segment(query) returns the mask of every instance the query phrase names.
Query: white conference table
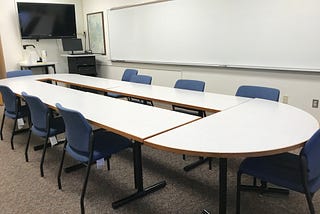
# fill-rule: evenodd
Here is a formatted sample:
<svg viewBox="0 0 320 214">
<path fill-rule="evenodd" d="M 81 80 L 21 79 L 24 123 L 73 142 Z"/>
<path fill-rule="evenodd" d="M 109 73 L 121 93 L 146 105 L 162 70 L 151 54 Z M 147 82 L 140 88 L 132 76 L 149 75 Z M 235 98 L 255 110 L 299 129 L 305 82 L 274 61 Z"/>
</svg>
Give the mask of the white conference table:
<svg viewBox="0 0 320 214">
<path fill-rule="evenodd" d="M 63 74 L 59 75 L 40 75 L 31 77 L 0 80 L 0 84 L 5 84 L 18 94 L 24 91 L 39 97 L 50 106 L 54 106 L 57 101 L 66 107 L 76 109 L 83 113 L 85 117 L 94 124 L 115 132 L 151 147 L 167 151 L 198 156 L 215 157 L 220 158 L 219 164 L 220 168 L 219 177 L 220 188 L 219 193 L 219 213 L 226 213 L 227 165 L 227 158 L 269 155 L 289 151 L 302 146 L 319 127 L 318 121 L 308 113 L 289 105 L 276 102 L 258 99 L 240 99 L 234 96 L 217 95 L 210 93 L 193 93 L 192 91 L 161 87 L 145 87 L 138 84 L 126 83 L 119 81 L 107 81 L 101 80 L 99 88 L 102 84 L 118 93 L 121 89 L 122 93 L 133 95 L 143 93 L 148 94 L 140 98 L 166 99 L 164 94 L 161 98 L 161 92 L 173 93 L 165 96 L 169 99 L 168 103 L 174 102 L 178 104 L 188 105 L 220 112 L 199 120 L 195 117 L 189 115 L 124 101 L 99 95 L 75 90 L 40 82 L 35 80 L 46 78 L 71 84 L 76 82 L 84 86 L 83 82 L 88 81 L 89 87 L 91 87 L 96 78 L 88 80 L 87 76 L 75 75 L 78 77 Z M 113 203 L 115 208 L 137 197 L 136 195 L 144 195 L 147 191 L 143 188 L 142 177 L 141 152 L 140 143 L 134 143 L 135 149 L 140 154 L 135 157 L 135 183 L 141 183 L 137 194 Z M 211 98 L 215 97 L 215 99 L 205 99 L 203 94 L 210 94 Z M 176 96 L 172 91 L 178 91 Z M 195 97 L 196 102 L 190 98 Z M 165 120 L 162 118 L 170 118 Z"/>
<path fill-rule="evenodd" d="M 216 112 L 225 110 L 246 102 L 251 99 L 247 98 L 220 94 L 207 92 L 203 92 L 166 87 L 154 85 L 149 85 L 132 83 L 128 82 L 126 86 L 111 88 L 109 91 L 127 96 L 133 96 L 140 99 L 144 99 L 161 102 L 173 105 L 176 105 L 199 110 L 212 112 Z"/>
<path fill-rule="evenodd" d="M 207 92 L 201 92 L 188 90 L 178 89 L 171 87 L 166 87 L 154 85 L 149 85 L 134 83 L 123 81 L 96 77 L 92 77 L 75 74 L 57 74 L 55 75 L 38 75 L 33 78 L 40 80 L 49 80 L 66 83 L 68 84 L 87 88 L 105 92 L 111 92 L 140 99 L 150 100 L 175 105 L 211 112 L 216 112 L 228 109 L 250 100 L 249 98 L 240 97 L 220 94 Z"/>
<path fill-rule="evenodd" d="M 276 154 L 293 150 L 302 146 L 316 131 L 319 127 L 318 121 L 308 113 L 299 109 L 289 105 L 271 101 L 259 99 L 252 99 L 252 100 L 227 110 L 212 115 L 202 119 L 161 134 L 145 140 L 144 144 L 154 148 L 172 152 L 199 156 L 214 157 L 219 157 L 219 213 L 227 213 L 226 208 L 227 198 L 226 194 L 227 190 L 227 158 L 238 157 L 260 156 Z"/>
<path fill-rule="evenodd" d="M 83 87 L 100 91 L 105 92 L 109 91 L 109 89 L 117 87 L 126 86 L 128 82 L 116 80 L 103 78 L 88 76 L 78 74 L 74 74 L 64 73 L 66 74 L 62 74 L 36 75 L 32 75 L 31 79 L 32 78 L 37 80 L 48 81 L 46 80 L 59 82 L 75 86 Z"/>
<path fill-rule="evenodd" d="M 59 103 L 64 107 L 77 110 L 83 114 L 85 118 L 89 120 L 94 125 L 116 133 L 126 137 L 132 140 L 134 163 L 134 179 L 137 192 L 123 199 L 112 203 L 113 208 L 117 208 L 131 201 L 144 196 L 166 186 L 165 180 L 146 188 L 143 185 L 143 178 L 141 156 L 141 143 L 147 138 L 177 127 L 193 121 L 199 119 L 199 117 L 194 116 L 154 107 L 130 102 L 92 93 L 85 92 L 77 90 L 37 81 L 30 77 L 24 78 L 19 78 L 0 79 L 0 84 L 7 86 L 15 93 L 19 95 L 24 91 L 28 94 L 39 97 L 46 104 L 55 109 L 55 104 Z"/>
</svg>

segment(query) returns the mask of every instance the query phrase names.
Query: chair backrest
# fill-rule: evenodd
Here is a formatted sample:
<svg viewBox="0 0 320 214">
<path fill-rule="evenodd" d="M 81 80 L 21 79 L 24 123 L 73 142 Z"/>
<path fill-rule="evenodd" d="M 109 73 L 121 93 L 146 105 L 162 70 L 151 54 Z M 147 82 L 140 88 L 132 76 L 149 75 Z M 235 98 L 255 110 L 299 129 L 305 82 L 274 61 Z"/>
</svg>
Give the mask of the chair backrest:
<svg viewBox="0 0 320 214">
<path fill-rule="evenodd" d="M 137 75 L 138 74 L 138 70 L 132 69 L 126 69 L 124 72 L 121 80 L 124 81 L 130 81 L 130 80 L 133 75 Z"/>
<path fill-rule="evenodd" d="M 174 88 L 184 89 L 198 91 L 202 91 L 203 93 L 205 86 L 205 82 L 197 80 L 180 79 L 178 80 L 177 80 L 174 86 Z"/>
<path fill-rule="evenodd" d="M 30 111 L 31 116 L 31 120 L 34 127 L 40 130 L 45 131 L 47 130 L 49 111 L 50 111 L 47 105 L 44 104 L 39 98 L 35 96 L 29 95 L 25 92 L 22 92 L 22 95 L 28 106 Z"/>
<path fill-rule="evenodd" d="M 17 106 L 16 103 L 18 98 L 15 94 L 10 88 L 6 86 L 0 85 L 0 93 L 1 91 L 3 101 L 5 105 L 5 110 L 10 113 L 15 113 L 17 109 L 16 110 Z"/>
<path fill-rule="evenodd" d="M 63 118 L 65 124 L 66 130 L 66 137 L 69 144 L 71 148 L 77 152 L 82 154 L 83 155 L 88 155 L 90 138 L 92 132 L 92 128 L 88 122 L 80 112 L 70 109 L 68 109 L 64 107 L 59 103 L 57 103 L 56 106 Z"/>
<path fill-rule="evenodd" d="M 320 169 L 319 165 L 320 161 L 320 128 L 308 141 L 304 146 L 305 147 L 301 150 L 300 155 L 304 156 L 306 158 L 307 162 L 307 166 L 308 180 L 310 181 L 316 178 L 318 178 L 319 180 L 320 174 Z"/>
<path fill-rule="evenodd" d="M 130 80 L 130 82 L 145 84 L 149 84 L 150 86 L 152 79 L 152 77 L 147 75 L 133 75 Z"/>
<path fill-rule="evenodd" d="M 13 71 L 8 71 L 6 74 L 8 79 L 9 78 L 23 76 L 25 76 L 32 75 L 32 71 L 30 70 L 17 70 Z"/>
<path fill-rule="evenodd" d="M 278 89 L 266 87 L 244 85 L 239 87 L 236 93 L 236 97 L 237 96 L 252 98 L 258 98 L 270 100 L 275 101 L 279 101 L 279 98 L 280 92 Z"/>
</svg>

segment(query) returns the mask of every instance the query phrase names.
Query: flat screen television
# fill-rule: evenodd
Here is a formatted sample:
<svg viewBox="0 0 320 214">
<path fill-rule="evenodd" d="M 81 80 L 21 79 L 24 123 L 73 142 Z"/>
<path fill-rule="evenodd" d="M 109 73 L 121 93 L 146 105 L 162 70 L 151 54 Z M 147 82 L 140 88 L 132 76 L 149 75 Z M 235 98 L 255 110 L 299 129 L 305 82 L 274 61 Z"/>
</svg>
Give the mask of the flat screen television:
<svg viewBox="0 0 320 214">
<path fill-rule="evenodd" d="M 17 5 L 20 29 L 22 39 L 47 39 L 70 38 L 76 38 L 76 29 L 75 6 L 72 4 L 62 4 L 40 3 L 34 3 L 18 2 Z"/>
<path fill-rule="evenodd" d="M 63 40 L 62 38 L 62 42 L 63 50 L 66 51 L 71 51 L 73 55 L 74 53 L 74 51 L 83 51 L 82 40 L 78 38 L 64 38 Z"/>
</svg>

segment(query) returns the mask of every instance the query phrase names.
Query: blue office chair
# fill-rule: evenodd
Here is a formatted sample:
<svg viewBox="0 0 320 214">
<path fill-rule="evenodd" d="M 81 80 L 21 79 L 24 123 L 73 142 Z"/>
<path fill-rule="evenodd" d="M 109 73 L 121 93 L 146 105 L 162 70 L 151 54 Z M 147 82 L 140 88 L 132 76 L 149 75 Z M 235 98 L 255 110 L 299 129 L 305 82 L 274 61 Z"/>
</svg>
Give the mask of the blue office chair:
<svg viewBox="0 0 320 214">
<path fill-rule="evenodd" d="M 6 74 L 8 79 L 9 78 L 23 76 L 28 76 L 33 74 L 31 70 L 15 70 L 13 71 L 8 71 Z"/>
<path fill-rule="evenodd" d="M 130 77 L 130 82 L 144 84 L 151 85 L 152 79 L 152 77 L 147 75 L 134 75 Z M 147 105 L 153 106 L 153 102 L 149 100 L 146 100 L 132 97 L 128 97 L 127 99 L 132 102 L 134 102 Z"/>
<path fill-rule="evenodd" d="M 48 142 L 49 138 L 65 132 L 65 126 L 62 117 L 54 117 L 52 110 L 48 108 L 48 106 L 43 103 L 38 97 L 32 96 L 22 91 L 22 95 L 26 102 L 30 110 L 32 126 L 29 133 L 27 144 L 25 150 L 25 159 L 28 163 L 28 150 L 30 142 L 31 134 L 32 133 L 37 136 L 45 138 L 43 145 L 37 146 L 36 145 L 35 150 L 43 149 L 42 156 L 40 164 L 40 169 L 41 177 L 44 177 L 43 167 L 46 150 L 48 146 L 52 146 Z M 58 142 L 58 144 L 60 143 L 62 142 Z"/>
<path fill-rule="evenodd" d="M 237 213 L 240 213 L 240 191 L 248 189 L 248 187 L 252 188 L 252 186 L 246 186 L 241 183 L 241 177 L 243 173 L 265 181 L 264 188 L 267 188 L 267 182 L 282 187 L 305 194 L 310 212 L 312 214 L 316 213 L 312 202 L 312 198 L 314 194 L 320 187 L 320 165 L 319 167 L 320 159 L 320 130 L 318 130 L 309 140 L 304 146 L 299 155 L 289 153 L 260 157 L 246 158 L 241 164 L 237 176 L 237 204 L 236 209 Z"/>
<path fill-rule="evenodd" d="M 152 81 L 152 77 L 147 75 L 133 75 L 132 77 L 131 75 L 130 82 L 145 84 L 150 85 Z"/>
<path fill-rule="evenodd" d="M 174 88 L 190 90 L 203 92 L 205 87 L 205 82 L 197 80 L 180 79 L 178 80 L 177 80 L 174 86 Z M 205 117 L 206 115 L 205 111 L 188 108 L 175 105 L 172 106 L 172 107 L 174 111 L 183 112 L 181 113 L 186 113 L 202 117 Z"/>
<path fill-rule="evenodd" d="M 132 76 L 136 75 L 138 74 L 138 70 L 134 69 L 126 69 L 124 72 L 121 80 L 124 81 L 130 81 Z"/>
<path fill-rule="evenodd" d="M 122 77 L 121 81 L 125 81 L 129 82 L 132 76 L 133 76 L 138 74 L 138 70 L 132 69 L 126 69 L 123 74 Z M 122 98 L 126 96 L 115 93 L 111 92 L 107 92 L 106 95 L 114 98 Z"/>
<path fill-rule="evenodd" d="M 279 100 L 280 91 L 278 89 L 274 88 L 257 86 L 256 86 L 245 85 L 241 86 L 237 89 L 236 96 L 239 96 L 251 98 L 257 98 L 269 100 L 278 102 Z M 287 193 L 287 191 L 282 191 L 281 189 L 277 189 L 275 188 L 271 189 L 263 188 L 265 186 L 265 182 L 261 179 L 261 188 L 257 191 L 264 192 L 280 192 Z M 247 188 L 250 190 L 258 188 L 257 181 L 256 177 L 253 177 L 253 181 L 252 188 L 251 187 Z"/>
<path fill-rule="evenodd" d="M 29 130 L 30 124 L 29 110 L 27 106 L 28 105 L 23 105 L 21 104 L 21 100 L 10 88 L 6 86 L 0 85 L 0 90 L 4 104 L 4 110 L 2 118 L 1 126 L 0 131 L 1 140 L 3 140 L 3 134 L 2 134 L 5 118 L 6 117 L 10 118 L 14 120 L 14 123 L 11 136 L 11 141 L 10 139 L 12 151 L 14 148 L 13 139 L 16 134 L 27 131 Z M 28 123 L 29 127 L 24 129 L 17 129 L 17 123 L 18 119 L 25 119 L 23 118 L 28 118 Z"/>
<path fill-rule="evenodd" d="M 91 165 L 93 163 L 100 159 L 109 159 L 111 155 L 116 153 L 126 148 L 130 147 L 131 143 L 130 140 L 114 133 L 100 129 L 93 131 L 90 125 L 80 112 L 63 107 L 61 104 L 57 103 L 56 106 L 63 118 L 66 126 L 66 139 L 63 152 L 58 174 L 58 186 L 60 190 L 62 188 L 61 183 L 61 175 L 65 154 L 65 150 L 73 158 L 78 161 L 87 165 L 86 175 L 82 190 L 80 199 L 81 213 L 84 213 L 84 198 L 86 191 L 87 184 L 89 176 Z"/>
<path fill-rule="evenodd" d="M 265 99 L 273 101 L 278 101 L 279 99 L 280 92 L 278 89 L 266 87 L 256 86 L 242 85 L 244 86 L 240 86 L 237 90 L 236 95 L 237 96 L 252 98 L 258 98 Z"/>
<path fill-rule="evenodd" d="M 205 87 L 205 82 L 197 80 L 182 79 L 178 79 L 180 80 L 177 80 L 174 86 L 174 88 L 203 92 Z M 173 112 L 174 111 L 190 114 L 196 116 L 205 117 L 206 115 L 205 111 L 189 108 L 184 107 L 175 105 L 172 105 Z M 207 161 L 209 161 L 209 169 L 211 169 L 212 168 L 211 163 L 211 158 L 209 158 L 199 157 L 199 160 L 192 163 L 184 167 L 184 171 L 189 171 L 202 164 L 206 162 Z M 185 161 L 186 157 L 183 153 L 183 161 L 184 159 Z"/>
</svg>

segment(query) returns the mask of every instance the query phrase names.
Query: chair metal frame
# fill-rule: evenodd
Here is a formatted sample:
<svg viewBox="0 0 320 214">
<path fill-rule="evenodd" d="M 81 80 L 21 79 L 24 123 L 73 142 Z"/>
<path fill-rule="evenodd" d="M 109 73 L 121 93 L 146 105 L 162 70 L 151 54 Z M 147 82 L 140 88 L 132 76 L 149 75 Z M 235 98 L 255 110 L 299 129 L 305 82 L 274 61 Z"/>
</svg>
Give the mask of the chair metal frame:
<svg viewBox="0 0 320 214">
<path fill-rule="evenodd" d="M 62 189 L 61 178 L 62 171 L 66 150 L 72 158 L 77 160 L 87 167 L 84 181 L 81 193 L 80 200 L 81 213 L 84 214 L 85 213 L 84 200 L 91 168 L 91 165 L 96 162 L 98 158 L 102 158 L 107 159 L 108 163 L 108 171 L 110 168 L 109 163 L 109 159 L 111 155 L 131 146 L 130 140 L 118 135 L 111 132 L 106 131 L 102 129 L 93 130 L 89 123 L 83 116 L 80 112 L 65 108 L 60 104 L 58 102 L 56 105 L 65 122 L 66 126 L 66 139 L 64 145 L 60 164 L 57 179 L 59 189 Z M 70 118 L 66 118 L 68 113 L 75 114 L 79 119 L 79 123 L 83 122 L 83 132 L 89 132 L 84 136 L 88 136 L 88 151 L 86 152 L 77 149 L 85 149 L 81 143 L 77 142 L 78 147 L 73 149 L 72 145 L 76 142 L 69 143 L 70 139 L 67 138 L 70 137 L 72 141 L 77 140 L 72 132 L 77 132 L 74 130 L 72 130 Z M 110 140 L 120 140 L 114 143 L 115 147 L 112 147 L 111 143 L 104 142 L 108 147 L 104 148 L 103 154 L 94 157 L 95 148 L 97 141 L 96 137 L 99 133 L 101 137 L 110 137 Z M 112 137 L 116 137 L 116 139 L 111 139 Z"/>
<path fill-rule="evenodd" d="M 14 94 L 9 87 L 5 86 L 0 86 L 0 92 L 2 93 L 2 97 L 5 105 L 2 118 L 0 132 L 0 137 L 2 141 L 3 139 L 3 130 L 5 119 L 5 117 L 9 117 L 9 118 L 14 120 L 14 123 L 11 135 L 10 141 L 11 145 L 11 149 L 14 150 L 14 142 L 13 144 L 14 136 L 17 134 L 28 131 L 30 128 L 30 117 L 29 113 L 30 113 L 28 108 L 26 105 L 22 105 L 21 100 L 18 96 Z M 22 118 L 27 118 L 28 124 L 28 128 L 20 129 L 16 129 L 17 127 L 17 122 L 19 118 L 24 119 Z M 11 111 L 11 108 L 14 108 L 13 111 Z M 10 110 L 7 110 L 9 106 Z"/>
<path fill-rule="evenodd" d="M 42 155 L 40 163 L 40 174 L 42 178 L 44 176 L 44 172 L 43 168 L 45 156 L 47 148 L 47 147 L 51 147 L 51 143 L 48 143 L 50 137 L 56 136 L 56 135 L 64 133 L 64 126 L 63 121 L 61 117 L 55 117 L 53 114 L 53 110 L 51 109 L 45 104 L 37 97 L 28 94 L 22 91 L 22 95 L 28 105 L 30 109 L 30 111 L 32 127 L 30 128 L 27 143 L 25 149 L 25 159 L 27 163 L 29 161 L 28 152 L 29 147 L 31 138 L 31 134 L 33 133 L 38 136 L 41 137 L 45 138 L 43 145 L 38 145 L 34 147 L 34 150 L 38 150 L 42 149 Z M 41 127 L 36 127 L 34 123 L 35 117 L 36 117 L 33 113 L 33 109 L 32 111 L 33 106 L 30 99 L 35 99 L 38 103 L 35 105 L 42 105 L 45 109 L 45 116 L 46 126 L 44 129 Z M 56 145 L 58 145 L 64 142 L 64 139 L 60 141 L 58 141 Z M 52 131 L 53 127 L 56 130 Z M 57 127 L 54 126 L 56 125 Z"/>
</svg>

